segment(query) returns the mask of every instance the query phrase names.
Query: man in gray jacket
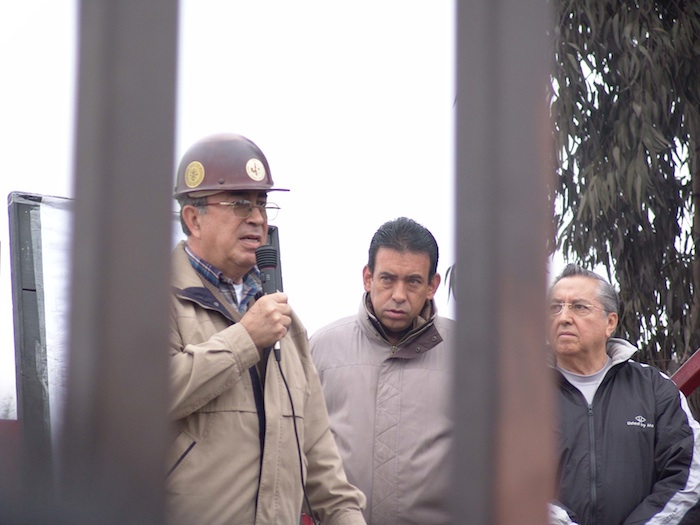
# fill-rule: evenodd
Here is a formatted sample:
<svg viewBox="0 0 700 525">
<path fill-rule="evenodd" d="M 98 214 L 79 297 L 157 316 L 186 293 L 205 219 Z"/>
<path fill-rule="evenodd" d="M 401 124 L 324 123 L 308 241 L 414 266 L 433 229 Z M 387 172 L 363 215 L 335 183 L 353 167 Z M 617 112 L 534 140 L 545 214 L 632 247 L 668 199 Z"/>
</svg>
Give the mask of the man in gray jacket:
<svg viewBox="0 0 700 525">
<path fill-rule="evenodd" d="M 311 339 L 312 356 L 320 377 L 334 435 L 350 482 L 364 492 L 367 498 L 365 517 L 369 525 L 433 525 L 453 523 L 449 511 L 450 479 L 450 457 L 453 429 L 451 410 L 454 322 L 438 316 L 433 298 L 441 279 L 437 273 L 438 247 L 433 235 L 425 228 L 409 218 L 400 218 L 381 225 L 371 241 L 368 264 L 363 269 L 364 295 L 357 315 L 339 320 L 319 330 Z"/>
</svg>

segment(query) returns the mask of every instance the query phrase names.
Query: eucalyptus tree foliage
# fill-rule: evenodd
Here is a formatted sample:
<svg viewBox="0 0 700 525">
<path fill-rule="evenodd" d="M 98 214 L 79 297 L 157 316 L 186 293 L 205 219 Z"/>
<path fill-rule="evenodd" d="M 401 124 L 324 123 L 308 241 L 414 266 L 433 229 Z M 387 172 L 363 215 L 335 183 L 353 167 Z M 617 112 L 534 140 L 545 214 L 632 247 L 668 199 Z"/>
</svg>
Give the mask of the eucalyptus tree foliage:
<svg viewBox="0 0 700 525">
<path fill-rule="evenodd" d="M 700 279 L 695 239 L 700 231 L 697 215 L 700 178 L 697 161 L 700 127 L 700 1 L 553 0 L 556 15 L 553 36 L 554 61 L 549 99 L 556 147 L 557 181 L 551 192 L 556 236 L 550 249 L 560 249 L 566 258 L 591 269 L 603 264 L 611 281 L 618 285 L 624 305 L 618 333 L 640 347 L 639 359 L 672 371 L 700 346 L 700 325 L 698 318 Z"/>
</svg>

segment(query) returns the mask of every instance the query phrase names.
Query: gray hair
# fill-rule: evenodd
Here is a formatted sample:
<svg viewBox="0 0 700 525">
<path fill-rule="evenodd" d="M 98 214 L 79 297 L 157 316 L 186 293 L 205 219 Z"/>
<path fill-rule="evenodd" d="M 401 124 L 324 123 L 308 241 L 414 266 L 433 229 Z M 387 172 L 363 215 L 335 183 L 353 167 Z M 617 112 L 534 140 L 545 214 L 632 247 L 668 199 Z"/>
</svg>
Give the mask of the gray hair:
<svg viewBox="0 0 700 525">
<path fill-rule="evenodd" d="M 206 197 L 202 197 L 196 198 L 191 197 L 187 194 L 183 194 L 178 196 L 177 200 L 180 205 L 180 212 L 179 214 L 181 227 L 185 235 L 189 237 L 191 234 L 191 232 L 184 220 L 182 214 L 182 210 L 186 205 L 194 206 L 202 214 L 206 213 L 206 208 L 207 201 Z"/>
<path fill-rule="evenodd" d="M 599 283 L 597 298 L 602 305 L 605 312 L 619 314 L 620 304 L 620 299 L 618 294 L 614 287 L 605 279 L 599 275 L 576 264 L 570 263 L 564 269 L 556 278 L 550 288 L 550 292 L 553 287 L 563 278 L 579 276 L 597 280 Z"/>
</svg>

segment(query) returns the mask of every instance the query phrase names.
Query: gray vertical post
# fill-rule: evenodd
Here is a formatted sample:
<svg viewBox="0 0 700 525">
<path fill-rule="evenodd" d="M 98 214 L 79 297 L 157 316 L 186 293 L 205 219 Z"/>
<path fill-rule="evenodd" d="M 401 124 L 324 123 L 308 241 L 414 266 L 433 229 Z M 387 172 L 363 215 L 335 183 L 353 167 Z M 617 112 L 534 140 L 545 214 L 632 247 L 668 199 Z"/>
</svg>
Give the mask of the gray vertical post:
<svg viewBox="0 0 700 525">
<path fill-rule="evenodd" d="M 456 154 L 457 210 L 457 311 L 459 338 L 456 423 L 459 438 L 455 455 L 454 523 L 485 524 L 546 524 L 546 503 L 553 495 L 553 398 L 544 351 L 545 242 L 549 213 L 545 196 L 545 180 L 552 172 L 549 166 L 548 123 L 545 96 L 549 58 L 545 37 L 551 21 L 546 2 L 514 0 L 457 1 L 457 71 L 458 85 Z"/>
<path fill-rule="evenodd" d="M 53 493 L 50 412 L 48 395 L 46 341 L 43 302 L 42 269 L 42 253 L 39 233 L 41 228 L 39 208 L 40 197 L 13 193 L 8 197 L 12 268 L 13 307 L 18 419 L 22 428 L 21 451 L 21 484 L 23 492 L 29 489 L 41 500 L 51 499 Z"/>
<path fill-rule="evenodd" d="M 177 0 L 155 0 L 147 2 L 115 2 L 111 0 L 81 1 L 75 177 L 75 206 L 72 256 L 70 350 L 65 427 L 58 467 L 65 522 L 84 524 L 157 524 L 163 522 L 163 471 L 166 436 L 168 282 L 170 271 L 170 260 L 175 121 L 178 5 Z"/>
</svg>

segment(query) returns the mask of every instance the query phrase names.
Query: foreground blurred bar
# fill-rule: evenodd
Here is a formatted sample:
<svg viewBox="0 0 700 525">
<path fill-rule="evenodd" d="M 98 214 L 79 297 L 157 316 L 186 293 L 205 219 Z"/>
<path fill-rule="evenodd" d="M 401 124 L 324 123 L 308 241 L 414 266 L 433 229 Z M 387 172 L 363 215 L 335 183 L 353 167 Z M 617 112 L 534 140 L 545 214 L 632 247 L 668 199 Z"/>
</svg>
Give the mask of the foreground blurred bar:
<svg viewBox="0 0 700 525">
<path fill-rule="evenodd" d="M 545 180 L 553 175 L 549 143 L 550 135 L 545 98 L 550 58 L 545 33 L 553 26 L 546 2 L 514 0 L 457 1 L 457 134 L 456 138 L 457 282 L 456 301 L 459 332 L 456 392 L 456 420 L 459 439 L 455 453 L 454 524 L 478 525 L 547 524 L 546 503 L 554 494 L 553 391 L 544 352 L 544 303 L 546 267 L 545 244 L 550 214 L 545 196 Z"/>
<path fill-rule="evenodd" d="M 89 0 L 80 3 L 79 63 L 75 163 L 75 209 L 73 231 L 69 365 L 64 432 L 54 462 L 55 500 L 32 492 L 32 487 L 24 487 L 23 523 L 96 524 L 163 524 L 163 468 L 166 439 L 166 334 L 174 147 L 178 1 L 162 0 L 147 2 L 113 2 L 109 0 Z"/>
</svg>

